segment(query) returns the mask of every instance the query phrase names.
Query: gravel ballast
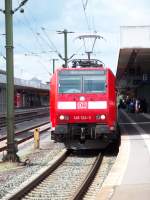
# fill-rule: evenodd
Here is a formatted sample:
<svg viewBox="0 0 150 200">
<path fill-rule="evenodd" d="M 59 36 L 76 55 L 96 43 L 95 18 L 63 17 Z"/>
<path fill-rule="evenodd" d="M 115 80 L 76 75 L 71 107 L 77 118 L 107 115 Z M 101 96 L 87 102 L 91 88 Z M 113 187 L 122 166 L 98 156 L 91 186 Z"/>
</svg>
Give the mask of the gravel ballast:
<svg viewBox="0 0 150 200">
<path fill-rule="evenodd" d="M 21 151 L 25 153 L 21 153 L 21 163 L 16 163 L 0 162 L 0 199 L 4 197 L 6 195 L 11 191 L 16 188 L 22 183 L 32 176 L 33 175 L 39 170 L 43 167 L 47 165 L 47 163 L 53 159 L 64 147 L 64 146 L 58 143 L 53 143 L 50 139 L 50 135 L 51 134 L 47 133 L 41 137 L 41 144 L 40 149 L 35 150 L 33 147 L 33 140 L 29 142 L 29 144 L 28 148 L 22 149 L 18 151 Z"/>
</svg>

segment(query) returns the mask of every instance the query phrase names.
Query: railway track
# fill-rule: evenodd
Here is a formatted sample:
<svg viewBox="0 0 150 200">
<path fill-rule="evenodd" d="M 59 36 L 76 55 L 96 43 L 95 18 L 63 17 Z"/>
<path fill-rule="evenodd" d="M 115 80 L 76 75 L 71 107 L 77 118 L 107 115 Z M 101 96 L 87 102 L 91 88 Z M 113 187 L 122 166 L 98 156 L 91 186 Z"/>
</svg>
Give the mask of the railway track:
<svg viewBox="0 0 150 200">
<path fill-rule="evenodd" d="M 38 127 L 39 129 L 40 127 L 40 134 L 44 132 L 49 129 L 50 129 L 50 126 L 49 121 L 46 121 L 46 122 L 38 124 L 39 125 L 35 125 L 22 130 L 15 133 L 15 140 L 17 144 L 17 145 L 22 143 L 34 137 L 34 136 L 33 132 L 35 131 L 30 131 Z M 0 139 L 0 152 L 1 152 L 7 149 L 6 142 L 7 137 L 5 136 L 1 138 Z M 46 127 L 43 127 L 44 126 Z"/>
<path fill-rule="evenodd" d="M 83 197 L 87 191 L 92 182 L 92 181 L 94 178 L 98 170 L 103 158 L 103 155 L 101 154 L 99 154 L 96 159 L 95 162 L 91 168 L 90 172 L 89 173 L 86 178 L 82 184 L 77 190 L 72 199 L 74 200 L 78 200 L 83 198 Z"/>
<path fill-rule="evenodd" d="M 49 114 L 49 109 L 47 108 L 38 108 L 36 109 L 28 109 L 24 111 L 16 112 L 15 113 L 15 124 L 20 123 L 26 121 L 28 121 L 36 117 L 41 117 L 48 116 Z M 1 115 L 0 116 L 0 128 L 5 127 L 6 125 L 6 116 L 7 115 L 3 114 Z"/>
<path fill-rule="evenodd" d="M 60 157 L 58 158 L 40 174 L 37 175 L 32 181 L 28 181 L 21 186 L 19 190 L 12 194 L 9 194 L 5 199 L 13 200 L 20 199 L 24 199 L 28 200 L 33 199 L 73 199 L 73 200 L 77 199 L 81 199 L 87 190 L 97 171 L 100 165 L 103 158 L 102 153 L 97 156 L 93 155 L 88 156 L 82 155 L 72 155 L 69 151 L 64 150 Z"/>
</svg>

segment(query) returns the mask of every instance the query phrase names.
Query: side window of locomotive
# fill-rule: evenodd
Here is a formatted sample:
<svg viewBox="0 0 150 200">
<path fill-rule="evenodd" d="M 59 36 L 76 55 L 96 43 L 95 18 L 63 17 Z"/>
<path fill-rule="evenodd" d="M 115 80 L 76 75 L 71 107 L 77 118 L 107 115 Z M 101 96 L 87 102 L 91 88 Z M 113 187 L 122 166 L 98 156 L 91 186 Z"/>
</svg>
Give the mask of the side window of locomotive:
<svg viewBox="0 0 150 200">
<path fill-rule="evenodd" d="M 59 88 L 59 93 L 81 93 L 81 77 L 79 76 L 74 76 L 70 75 L 72 76 L 60 76 L 59 79 L 58 90 Z"/>
<path fill-rule="evenodd" d="M 104 93 L 106 90 L 106 78 L 105 74 L 104 76 L 98 76 L 94 75 L 92 76 L 84 76 L 83 79 L 83 83 L 84 93 Z"/>
</svg>

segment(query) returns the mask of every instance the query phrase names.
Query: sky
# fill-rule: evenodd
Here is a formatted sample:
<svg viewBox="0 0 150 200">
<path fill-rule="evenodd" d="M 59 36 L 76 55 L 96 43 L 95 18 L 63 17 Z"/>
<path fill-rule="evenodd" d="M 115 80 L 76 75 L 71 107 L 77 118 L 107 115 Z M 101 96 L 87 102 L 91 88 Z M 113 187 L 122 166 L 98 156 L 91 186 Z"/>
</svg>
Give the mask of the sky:
<svg viewBox="0 0 150 200">
<path fill-rule="evenodd" d="M 24 11 L 22 14 L 19 10 L 13 14 L 13 28 L 14 50 L 14 69 L 15 77 L 17 77 L 28 80 L 34 77 L 36 77 L 44 82 L 49 81 L 52 73 L 52 59 L 60 59 L 55 61 L 56 68 L 61 66 L 64 62 L 58 56 L 59 52 L 64 58 L 64 38 L 63 34 L 58 34 L 57 31 L 62 31 L 66 29 L 70 32 L 74 32 L 68 34 L 68 57 L 75 56 L 72 58 L 87 58 L 85 51 L 91 50 L 92 41 L 86 40 L 86 50 L 85 49 L 84 42 L 77 38 L 81 35 L 88 34 L 96 34 L 102 36 L 104 39 L 98 39 L 94 48 L 92 58 L 96 58 L 100 60 L 115 73 L 116 73 L 119 52 L 120 44 L 120 26 L 139 26 L 150 25 L 150 0 L 79 0 L 57 0 L 53 1 L 49 0 L 28 0 L 26 4 L 23 7 Z M 5 31 L 5 21 L 4 14 L 0 11 L 0 69 L 6 69 L 5 56 Z M 23 1 L 21 0 L 13 0 L 13 10 Z M 4 0 L 0 0 L 0 9 L 4 10 Z"/>
</svg>

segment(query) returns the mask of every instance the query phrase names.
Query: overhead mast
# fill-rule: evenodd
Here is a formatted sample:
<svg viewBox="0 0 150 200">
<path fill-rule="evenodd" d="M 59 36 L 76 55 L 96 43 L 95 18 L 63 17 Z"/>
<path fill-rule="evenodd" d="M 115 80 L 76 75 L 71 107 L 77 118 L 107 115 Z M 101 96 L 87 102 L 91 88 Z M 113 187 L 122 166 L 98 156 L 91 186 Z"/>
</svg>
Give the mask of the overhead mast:
<svg viewBox="0 0 150 200">
<path fill-rule="evenodd" d="M 19 160 L 19 158 L 17 154 L 17 146 L 14 135 L 14 69 L 13 50 L 13 15 L 16 11 L 20 10 L 21 14 L 25 10 L 21 7 L 24 6 L 27 2 L 29 0 L 22 0 L 20 4 L 13 10 L 12 0 L 5 0 L 5 10 L 0 9 L 1 12 L 5 14 L 5 21 L 6 49 L 6 73 L 7 81 L 6 88 L 7 92 L 6 96 L 7 102 L 7 113 L 6 111 L 7 117 L 7 153 L 3 158 L 4 161 L 18 162 Z"/>
<path fill-rule="evenodd" d="M 69 33 L 73 33 L 75 32 L 71 32 L 67 31 L 67 29 L 62 30 L 64 31 L 57 31 L 58 34 L 64 34 L 64 57 L 63 59 L 61 55 L 58 56 L 65 61 L 65 63 L 64 67 L 67 68 L 68 66 L 68 61 L 70 58 L 68 60 L 68 55 L 67 42 L 67 34 Z"/>
</svg>

